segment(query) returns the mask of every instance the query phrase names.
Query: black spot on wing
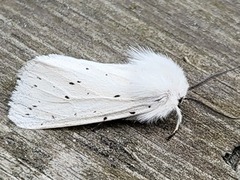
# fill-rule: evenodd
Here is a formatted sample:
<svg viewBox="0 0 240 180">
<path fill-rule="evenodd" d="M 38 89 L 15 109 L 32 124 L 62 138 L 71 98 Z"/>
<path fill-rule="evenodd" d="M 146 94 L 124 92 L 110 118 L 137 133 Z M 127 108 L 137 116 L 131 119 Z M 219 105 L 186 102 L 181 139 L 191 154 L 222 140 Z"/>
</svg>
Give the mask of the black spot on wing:
<svg viewBox="0 0 240 180">
<path fill-rule="evenodd" d="M 128 112 L 131 114 L 135 114 L 137 112 Z"/>
<path fill-rule="evenodd" d="M 86 68 L 86 70 L 89 70 L 89 68 Z"/>
<path fill-rule="evenodd" d="M 74 83 L 73 82 L 69 82 L 70 85 L 74 85 Z"/>
<path fill-rule="evenodd" d="M 66 99 L 70 99 L 69 96 L 65 96 Z"/>
<path fill-rule="evenodd" d="M 77 81 L 77 83 L 81 83 L 81 81 Z"/>
<path fill-rule="evenodd" d="M 120 97 L 120 95 L 115 95 L 114 98 Z"/>
<path fill-rule="evenodd" d="M 103 120 L 107 120 L 107 117 L 104 117 Z"/>
</svg>

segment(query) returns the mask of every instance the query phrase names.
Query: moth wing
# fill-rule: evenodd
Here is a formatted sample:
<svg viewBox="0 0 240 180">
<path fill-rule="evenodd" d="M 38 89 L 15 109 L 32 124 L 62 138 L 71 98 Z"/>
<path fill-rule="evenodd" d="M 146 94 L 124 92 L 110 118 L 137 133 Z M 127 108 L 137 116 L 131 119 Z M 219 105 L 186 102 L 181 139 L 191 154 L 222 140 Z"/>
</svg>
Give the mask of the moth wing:
<svg viewBox="0 0 240 180">
<path fill-rule="evenodd" d="M 28 62 L 20 71 L 16 89 L 12 95 L 10 103 L 9 118 L 17 125 L 23 128 L 34 129 L 54 128 L 79 125 L 88 124 L 112 120 L 141 115 L 156 109 L 159 104 L 154 103 L 154 99 L 160 97 L 135 97 L 131 91 L 129 79 L 130 74 L 125 65 L 117 64 L 105 64 L 82 60 L 60 55 L 51 55 L 47 56 L 40 56 Z M 162 94 L 160 98 L 165 99 L 167 98 L 166 94 Z"/>
</svg>

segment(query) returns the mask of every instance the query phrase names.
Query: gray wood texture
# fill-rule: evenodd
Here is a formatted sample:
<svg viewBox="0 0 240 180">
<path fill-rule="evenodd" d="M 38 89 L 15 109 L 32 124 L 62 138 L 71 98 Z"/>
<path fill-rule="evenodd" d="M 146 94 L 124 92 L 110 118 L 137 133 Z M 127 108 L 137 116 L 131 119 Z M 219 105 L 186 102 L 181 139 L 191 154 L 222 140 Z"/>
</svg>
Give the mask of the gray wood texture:
<svg viewBox="0 0 240 180">
<path fill-rule="evenodd" d="M 23 0 L 0 0 L 0 167 L 0 179 L 87 179 L 235 179 L 240 179 L 240 169 L 233 170 L 230 165 L 226 164 L 222 157 L 236 146 L 240 145 L 240 121 L 227 118 L 196 102 L 184 101 L 182 108 L 184 120 L 179 132 L 169 141 L 164 140 L 175 128 L 175 119 L 174 115 L 159 123 L 150 125 L 128 122 L 122 120 L 84 126 L 46 130 L 28 130 L 19 128 L 7 119 L 8 109 L 8 102 L 16 82 L 16 73 L 24 63 L 37 55 L 53 53 L 62 54 L 96 61 L 122 63 L 126 61 L 125 52 L 129 46 L 138 44 L 146 47 L 150 47 L 156 51 L 166 54 L 183 67 L 191 85 L 214 73 L 238 66 L 240 62 L 240 0 L 151 0 L 147 1 L 141 0 L 94 0 L 90 1 L 68 0 L 37 1 Z M 230 116 L 240 117 L 240 70 L 238 69 L 215 79 L 192 91 L 189 95 L 220 112 Z"/>
</svg>

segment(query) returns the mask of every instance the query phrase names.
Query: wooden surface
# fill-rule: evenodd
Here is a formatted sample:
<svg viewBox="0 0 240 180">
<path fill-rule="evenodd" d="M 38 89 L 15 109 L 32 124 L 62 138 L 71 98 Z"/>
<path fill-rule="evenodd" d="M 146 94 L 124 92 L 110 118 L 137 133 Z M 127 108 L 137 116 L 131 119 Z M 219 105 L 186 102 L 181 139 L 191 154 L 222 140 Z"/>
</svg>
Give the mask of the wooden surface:
<svg viewBox="0 0 240 180">
<path fill-rule="evenodd" d="M 58 0 L 47 1 L 43 0 L 36 1 L 20 0 L 0 0 L 0 150 L 0 179 L 152 179 L 240 179 L 240 167 L 235 171 L 221 157 L 240 144 L 240 121 L 227 118 L 198 103 L 184 101 L 182 108 L 184 120 L 179 132 L 168 143 L 165 139 L 175 127 L 175 116 L 169 117 L 166 121 L 150 125 L 128 122 L 119 120 L 101 124 L 49 130 L 27 130 L 18 128 L 7 118 L 8 110 L 8 103 L 11 93 L 15 86 L 17 70 L 27 61 L 37 55 L 55 53 L 104 62 L 114 62 L 119 63 L 126 62 L 125 52 L 129 45 L 141 45 L 152 48 L 156 51 L 166 54 L 183 67 L 191 85 L 214 73 L 240 65 L 240 2 L 236 0 L 169 0 L 132 1 L 110 0 L 100 0 L 88 1 L 70 0 L 66 1 Z M 236 70 L 211 81 L 188 94 L 226 115 L 240 117 L 240 70 Z"/>
</svg>

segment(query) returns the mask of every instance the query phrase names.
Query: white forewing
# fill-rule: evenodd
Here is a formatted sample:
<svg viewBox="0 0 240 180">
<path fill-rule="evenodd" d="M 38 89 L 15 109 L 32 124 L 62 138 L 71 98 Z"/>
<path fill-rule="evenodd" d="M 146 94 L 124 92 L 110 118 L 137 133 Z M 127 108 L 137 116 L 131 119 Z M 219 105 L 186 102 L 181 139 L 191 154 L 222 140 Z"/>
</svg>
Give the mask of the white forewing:
<svg viewBox="0 0 240 180">
<path fill-rule="evenodd" d="M 146 88 L 142 89 L 137 88 L 144 88 L 136 82 L 132 79 L 137 79 L 141 80 L 145 74 L 139 74 L 139 70 L 137 70 L 134 64 L 104 64 L 58 55 L 51 55 L 47 56 L 40 56 L 28 62 L 20 71 L 19 76 L 18 84 L 11 98 L 9 114 L 9 118 L 19 126 L 23 128 L 37 129 L 52 128 L 87 124 L 141 115 L 152 112 L 167 102 L 168 95 L 162 91 L 156 92 L 154 87 L 152 91 L 150 86 L 146 93 Z"/>
</svg>

